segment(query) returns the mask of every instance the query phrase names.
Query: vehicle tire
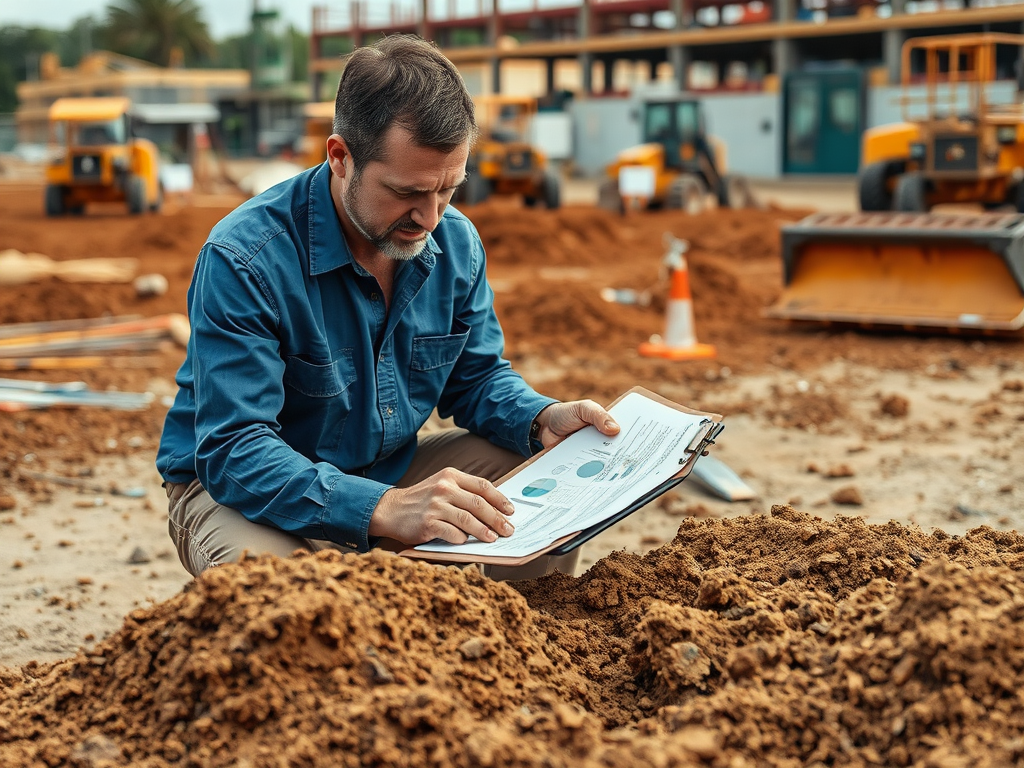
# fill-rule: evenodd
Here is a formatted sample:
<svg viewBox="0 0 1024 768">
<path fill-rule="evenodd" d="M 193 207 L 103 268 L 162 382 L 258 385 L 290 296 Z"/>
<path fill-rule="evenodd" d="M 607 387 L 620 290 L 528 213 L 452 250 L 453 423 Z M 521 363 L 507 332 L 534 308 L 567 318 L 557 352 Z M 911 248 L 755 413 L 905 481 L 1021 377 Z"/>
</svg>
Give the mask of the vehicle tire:
<svg viewBox="0 0 1024 768">
<path fill-rule="evenodd" d="M 1024 213 L 1024 181 L 1020 181 L 1011 192 L 1010 201 L 1014 205 L 1017 212 Z"/>
<path fill-rule="evenodd" d="M 893 209 L 897 211 L 910 212 L 928 212 L 928 207 L 926 197 L 926 180 L 920 173 L 916 172 L 903 173 L 898 179 L 893 196 Z"/>
<path fill-rule="evenodd" d="M 720 176 L 719 183 L 716 192 L 717 203 L 720 208 L 730 208 L 735 206 L 736 201 L 733 200 L 733 195 L 730 194 L 730 179 L 726 176 Z"/>
<path fill-rule="evenodd" d="M 544 175 L 542 183 L 542 198 L 546 207 L 553 210 L 560 208 L 560 180 L 558 176 L 551 171 L 547 171 Z"/>
<path fill-rule="evenodd" d="M 488 180 L 482 177 L 477 169 L 474 168 L 470 170 L 464 186 L 463 195 L 463 202 L 467 205 L 476 205 L 485 201 L 490 196 L 490 185 Z"/>
<path fill-rule="evenodd" d="M 893 194 L 889 190 L 889 181 L 904 171 L 904 164 L 890 161 L 882 161 L 869 164 L 862 170 L 858 179 L 858 192 L 861 211 L 888 211 L 893 209 Z"/>
<path fill-rule="evenodd" d="M 619 192 L 618 180 L 609 178 L 601 182 L 598 191 L 598 199 L 597 203 L 598 207 L 615 213 L 624 214 L 625 210 L 622 198 Z"/>
<path fill-rule="evenodd" d="M 164 189 L 162 183 L 158 183 L 157 197 L 153 203 L 149 207 L 150 212 L 157 213 L 161 210 L 164 198 Z"/>
<path fill-rule="evenodd" d="M 47 185 L 45 192 L 45 212 L 47 216 L 62 216 L 66 211 L 66 207 L 64 201 L 64 190 L 61 186 Z"/>
<path fill-rule="evenodd" d="M 665 208 L 684 210 L 688 213 L 695 214 L 703 212 L 706 207 L 706 196 L 709 190 L 703 180 L 696 176 L 684 174 L 672 182 L 666 196 Z"/>
<path fill-rule="evenodd" d="M 125 185 L 126 199 L 129 213 L 135 215 L 143 213 L 147 208 L 145 181 L 141 176 L 132 175 L 127 177 Z"/>
</svg>

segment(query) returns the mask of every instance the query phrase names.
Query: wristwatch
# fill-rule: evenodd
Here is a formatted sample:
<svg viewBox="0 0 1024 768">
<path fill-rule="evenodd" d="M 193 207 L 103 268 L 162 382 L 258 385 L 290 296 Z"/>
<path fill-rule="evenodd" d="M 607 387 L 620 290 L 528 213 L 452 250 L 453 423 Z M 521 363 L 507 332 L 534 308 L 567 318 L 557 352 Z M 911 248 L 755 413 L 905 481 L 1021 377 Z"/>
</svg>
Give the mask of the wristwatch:
<svg viewBox="0 0 1024 768">
<path fill-rule="evenodd" d="M 529 442 L 532 453 L 536 453 L 543 449 L 543 446 L 539 438 L 541 427 L 540 423 L 535 418 L 530 425 L 529 436 Z"/>
</svg>

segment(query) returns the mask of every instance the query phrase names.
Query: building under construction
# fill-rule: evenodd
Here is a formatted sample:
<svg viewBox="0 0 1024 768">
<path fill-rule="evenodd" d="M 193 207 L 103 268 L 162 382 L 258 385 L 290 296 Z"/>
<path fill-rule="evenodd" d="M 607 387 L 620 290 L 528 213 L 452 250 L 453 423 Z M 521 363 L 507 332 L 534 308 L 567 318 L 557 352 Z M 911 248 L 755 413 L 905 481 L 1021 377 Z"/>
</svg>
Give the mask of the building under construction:
<svg viewBox="0 0 1024 768">
<path fill-rule="evenodd" d="M 640 129 L 629 118 L 639 94 L 653 90 L 688 91 L 702 94 L 710 129 L 729 147 L 730 167 L 749 175 L 773 178 L 785 173 L 848 174 L 858 170 L 861 137 L 865 129 L 899 120 L 900 50 L 906 39 L 915 36 L 967 32 L 1022 32 L 1024 4 L 982 0 L 604 0 L 472 0 L 431 3 L 426 0 L 342 0 L 313 9 L 310 65 L 314 98 L 331 99 L 344 53 L 385 34 L 414 33 L 435 41 L 461 69 L 471 90 L 478 93 L 524 93 L 556 106 L 571 95 L 574 130 L 573 162 L 583 172 L 597 172 L 619 149 L 637 137 Z M 996 98 L 1013 98 L 1015 60 L 1011 57 L 999 61 L 1001 83 L 996 83 Z"/>
</svg>

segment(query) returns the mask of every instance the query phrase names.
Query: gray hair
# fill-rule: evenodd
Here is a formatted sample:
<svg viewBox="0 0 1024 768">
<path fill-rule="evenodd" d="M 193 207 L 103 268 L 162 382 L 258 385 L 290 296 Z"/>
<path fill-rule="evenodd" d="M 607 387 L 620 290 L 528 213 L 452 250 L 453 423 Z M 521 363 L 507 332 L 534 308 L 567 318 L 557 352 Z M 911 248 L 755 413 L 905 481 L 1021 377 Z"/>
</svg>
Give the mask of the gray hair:
<svg viewBox="0 0 1024 768">
<path fill-rule="evenodd" d="M 335 105 L 333 131 L 345 139 L 357 169 L 362 169 L 369 162 L 382 159 L 385 133 L 395 124 L 410 132 L 417 145 L 449 153 L 465 142 L 474 140 L 477 133 L 473 102 L 457 69 L 435 46 L 414 35 L 386 36 L 372 45 L 358 48 L 349 56 L 340 80 Z"/>
</svg>

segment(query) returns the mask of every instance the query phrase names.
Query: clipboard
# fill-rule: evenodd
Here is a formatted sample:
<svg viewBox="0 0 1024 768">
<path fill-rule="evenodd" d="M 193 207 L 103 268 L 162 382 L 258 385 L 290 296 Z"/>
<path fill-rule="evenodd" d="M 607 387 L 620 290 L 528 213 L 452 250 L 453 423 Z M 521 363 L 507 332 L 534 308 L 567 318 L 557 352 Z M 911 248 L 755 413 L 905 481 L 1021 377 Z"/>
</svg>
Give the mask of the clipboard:
<svg viewBox="0 0 1024 768">
<path fill-rule="evenodd" d="M 697 434 L 685 449 L 686 457 L 677 473 L 624 508 L 588 528 L 568 534 L 553 541 L 548 545 L 530 554 L 516 557 L 422 551 L 407 547 L 398 551 L 401 556 L 441 563 L 477 563 L 502 566 L 516 566 L 523 565 L 543 555 L 556 556 L 567 554 L 644 506 L 683 481 L 690 473 L 699 458 L 715 440 L 725 427 L 719 414 L 690 409 L 642 387 L 637 386 L 630 389 L 617 398 L 609 405 L 609 409 L 630 394 L 639 394 L 658 403 L 679 411 L 705 418 Z M 496 486 L 513 477 L 556 446 L 552 446 L 542 450 L 496 481 Z"/>
</svg>

